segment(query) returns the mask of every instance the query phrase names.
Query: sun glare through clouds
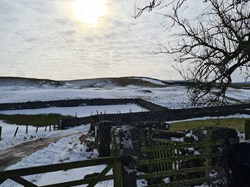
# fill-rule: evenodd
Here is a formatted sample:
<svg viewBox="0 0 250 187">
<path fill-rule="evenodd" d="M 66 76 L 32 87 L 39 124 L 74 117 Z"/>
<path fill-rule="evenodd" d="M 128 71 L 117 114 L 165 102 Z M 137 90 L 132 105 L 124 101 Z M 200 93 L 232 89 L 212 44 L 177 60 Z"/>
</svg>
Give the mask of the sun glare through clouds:
<svg viewBox="0 0 250 187">
<path fill-rule="evenodd" d="M 107 10 L 107 8 L 104 3 L 103 0 L 75 0 L 72 6 L 72 10 L 74 15 L 77 19 L 83 23 L 91 24 L 92 25 L 96 25 L 98 21 L 98 19 L 106 14 Z"/>
</svg>

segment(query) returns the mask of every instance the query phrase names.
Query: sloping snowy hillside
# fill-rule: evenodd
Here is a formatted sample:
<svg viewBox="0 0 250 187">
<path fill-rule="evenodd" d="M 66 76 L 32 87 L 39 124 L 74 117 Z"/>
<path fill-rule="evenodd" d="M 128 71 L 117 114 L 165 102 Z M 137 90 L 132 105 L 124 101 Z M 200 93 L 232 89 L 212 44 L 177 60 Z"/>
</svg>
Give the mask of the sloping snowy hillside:
<svg viewBox="0 0 250 187">
<path fill-rule="evenodd" d="M 184 108 L 190 106 L 188 99 L 187 90 L 183 83 L 180 86 L 179 82 L 170 82 L 160 80 L 142 77 L 125 77 L 123 78 L 111 78 L 89 79 L 83 80 L 61 81 L 44 80 L 20 78 L 0 78 L 0 103 L 24 102 L 31 101 L 45 101 L 50 100 L 73 99 L 104 98 L 140 98 L 168 108 Z M 250 102 L 250 90 L 246 89 L 230 88 L 227 93 L 227 97 L 232 98 L 232 103 Z"/>
</svg>

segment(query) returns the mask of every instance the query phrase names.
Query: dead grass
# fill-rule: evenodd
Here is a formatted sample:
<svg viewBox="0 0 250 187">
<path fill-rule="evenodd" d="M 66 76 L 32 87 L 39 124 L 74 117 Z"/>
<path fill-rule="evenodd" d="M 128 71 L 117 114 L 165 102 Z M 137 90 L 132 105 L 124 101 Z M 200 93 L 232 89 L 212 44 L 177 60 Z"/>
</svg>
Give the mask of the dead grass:
<svg viewBox="0 0 250 187">
<path fill-rule="evenodd" d="M 12 124 L 20 125 L 24 125 L 39 126 L 39 127 L 44 126 L 53 125 L 57 125 L 59 119 L 63 119 L 69 117 L 67 116 L 63 116 L 59 114 L 49 114 L 31 115 L 23 115 L 19 114 L 13 115 L 8 115 L 0 114 L 0 120 L 2 120 L 7 123 Z"/>
<path fill-rule="evenodd" d="M 210 127 L 223 127 L 232 128 L 240 132 L 244 132 L 245 131 L 244 127 L 245 121 L 248 119 L 246 118 L 226 118 L 222 119 L 218 119 L 200 120 L 187 121 L 172 123 L 170 127 L 170 130 L 174 131 L 183 130 L 195 129 L 195 128 L 207 126 Z"/>
</svg>

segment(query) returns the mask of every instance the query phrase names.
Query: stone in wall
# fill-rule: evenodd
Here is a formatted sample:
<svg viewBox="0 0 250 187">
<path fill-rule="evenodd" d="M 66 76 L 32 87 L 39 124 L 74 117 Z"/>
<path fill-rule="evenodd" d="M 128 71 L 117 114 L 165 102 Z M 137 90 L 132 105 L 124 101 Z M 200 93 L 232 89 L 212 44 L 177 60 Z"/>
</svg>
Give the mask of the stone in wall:
<svg viewBox="0 0 250 187">
<path fill-rule="evenodd" d="M 99 155 L 99 157 L 103 157 L 110 156 L 111 154 L 110 146 L 111 140 L 111 128 L 117 125 L 110 121 L 101 121 L 94 124 L 95 129 L 96 143 L 96 144 Z"/>
<path fill-rule="evenodd" d="M 250 178 L 249 180 L 250 172 L 250 145 L 249 141 L 245 142 L 242 142 L 238 144 L 233 146 L 228 155 L 228 165 L 230 169 L 230 172 L 228 172 L 230 176 L 231 177 L 227 177 L 232 180 L 229 181 L 230 186 L 249 187 L 250 185 Z"/>
</svg>

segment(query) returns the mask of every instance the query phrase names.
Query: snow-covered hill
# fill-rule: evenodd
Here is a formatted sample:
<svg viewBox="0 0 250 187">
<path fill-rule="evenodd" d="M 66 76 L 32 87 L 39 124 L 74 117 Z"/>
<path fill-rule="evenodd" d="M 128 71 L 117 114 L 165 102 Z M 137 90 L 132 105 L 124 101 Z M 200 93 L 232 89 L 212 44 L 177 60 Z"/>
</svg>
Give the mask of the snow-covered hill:
<svg viewBox="0 0 250 187">
<path fill-rule="evenodd" d="M 151 78 L 143 77 L 129 77 L 111 78 L 107 78 L 85 79 L 74 80 L 62 81 L 58 81 L 46 79 L 35 79 L 31 78 L 13 77 L 0 77 L 0 86 L 5 86 L 9 87 L 9 86 L 30 87 L 39 87 L 52 86 L 56 87 L 61 86 L 76 87 L 80 88 L 89 87 L 100 87 L 121 86 L 125 86 L 132 85 L 136 86 L 153 87 L 165 86 L 167 85 L 160 80 Z"/>
<path fill-rule="evenodd" d="M 46 79 L 38 79 L 28 78 L 10 77 L 0 77 L 0 87 L 6 86 L 8 87 L 12 86 L 25 87 L 36 87 L 49 86 L 53 86 L 55 87 L 64 85 L 65 83 L 61 81 L 57 81 Z"/>
<path fill-rule="evenodd" d="M 42 101 L 68 99 L 76 99 L 83 98 L 81 99 L 96 98 L 139 98 L 170 108 L 182 108 L 190 106 L 188 99 L 187 90 L 184 83 L 178 84 L 181 82 L 169 82 L 151 78 L 141 77 L 106 78 L 74 80 L 70 81 L 59 81 L 23 78 L 0 77 L 0 103 L 26 102 L 29 101 Z M 229 88 L 227 96 L 232 98 L 232 103 L 246 102 L 250 102 L 250 89 Z"/>
</svg>

